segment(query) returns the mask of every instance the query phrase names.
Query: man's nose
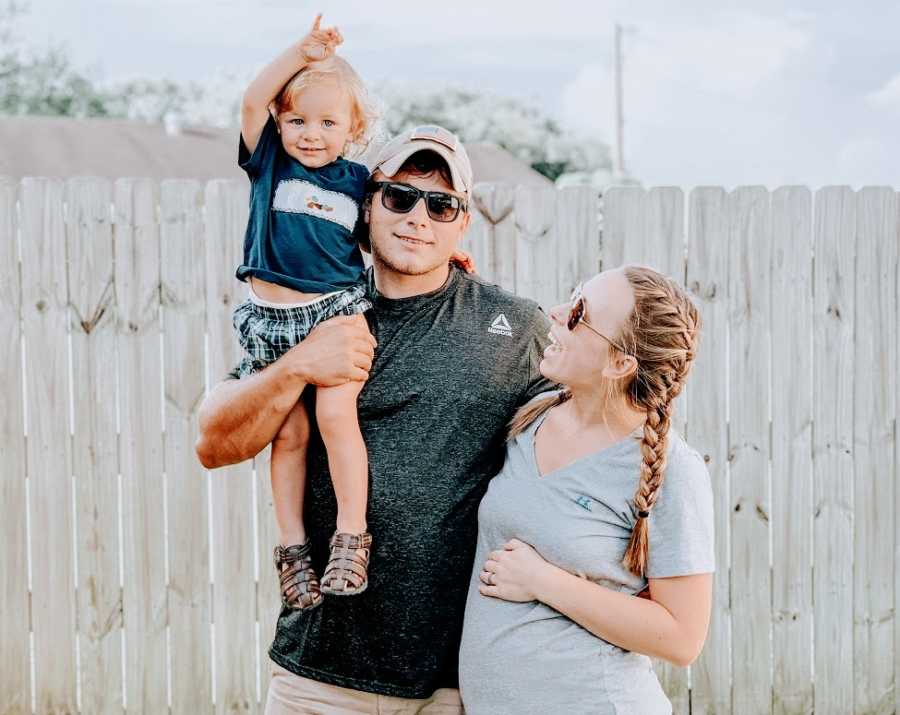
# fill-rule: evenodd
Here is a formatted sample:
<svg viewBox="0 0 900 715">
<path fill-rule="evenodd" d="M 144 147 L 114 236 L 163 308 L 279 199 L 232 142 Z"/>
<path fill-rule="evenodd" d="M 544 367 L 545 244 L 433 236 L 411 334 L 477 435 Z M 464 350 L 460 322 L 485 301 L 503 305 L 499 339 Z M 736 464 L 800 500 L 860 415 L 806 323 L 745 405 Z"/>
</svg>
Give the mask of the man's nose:
<svg viewBox="0 0 900 715">
<path fill-rule="evenodd" d="M 419 197 L 419 198 L 407 215 L 407 220 L 410 224 L 423 227 L 427 225 L 428 216 L 424 197 Z"/>
</svg>

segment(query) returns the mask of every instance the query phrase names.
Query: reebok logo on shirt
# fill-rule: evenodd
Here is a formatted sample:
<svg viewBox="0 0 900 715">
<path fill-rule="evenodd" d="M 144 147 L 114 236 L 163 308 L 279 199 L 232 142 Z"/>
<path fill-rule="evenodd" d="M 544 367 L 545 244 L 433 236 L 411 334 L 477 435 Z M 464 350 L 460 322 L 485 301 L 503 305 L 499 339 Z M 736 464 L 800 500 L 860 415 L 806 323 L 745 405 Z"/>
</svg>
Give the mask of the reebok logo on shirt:
<svg viewBox="0 0 900 715">
<path fill-rule="evenodd" d="M 501 312 L 493 321 L 491 325 L 488 329 L 488 332 L 494 334 L 503 335 L 507 337 L 512 337 L 512 332 L 508 321 L 505 315 Z"/>
</svg>

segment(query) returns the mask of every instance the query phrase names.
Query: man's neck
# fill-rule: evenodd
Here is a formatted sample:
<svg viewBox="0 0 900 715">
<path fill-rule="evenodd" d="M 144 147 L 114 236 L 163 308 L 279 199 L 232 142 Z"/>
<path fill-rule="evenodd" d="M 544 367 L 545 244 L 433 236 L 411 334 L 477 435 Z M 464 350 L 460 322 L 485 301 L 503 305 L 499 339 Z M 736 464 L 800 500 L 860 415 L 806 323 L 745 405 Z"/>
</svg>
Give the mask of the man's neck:
<svg viewBox="0 0 900 715">
<path fill-rule="evenodd" d="M 448 264 L 429 273 L 418 275 L 409 275 L 396 272 L 386 267 L 376 260 L 374 264 L 374 281 L 379 294 L 389 299 L 401 299 L 429 293 L 440 289 L 447 281 L 450 269 Z"/>
</svg>

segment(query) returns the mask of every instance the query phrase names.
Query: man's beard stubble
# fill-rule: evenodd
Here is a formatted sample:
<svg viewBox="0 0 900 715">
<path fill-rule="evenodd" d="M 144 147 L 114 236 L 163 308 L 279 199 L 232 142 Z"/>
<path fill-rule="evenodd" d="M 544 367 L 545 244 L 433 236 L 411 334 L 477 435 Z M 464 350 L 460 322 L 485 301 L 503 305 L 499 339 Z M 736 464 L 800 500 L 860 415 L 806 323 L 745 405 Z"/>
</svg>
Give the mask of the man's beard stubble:
<svg viewBox="0 0 900 715">
<path fill-rule="evenodd" d="M 379 263 L 388 270 L 401 275 L 414 276 L 419 276 L 428 274 L 433 272 L 441 266 L 444 262 L 438 261 L 432 265 L 416 266 L 415 262 L 402 263 L 390 257 L 380 250 L 375 242 L 371 242 L 371 254 L 374 262 Z"/>
</svg>

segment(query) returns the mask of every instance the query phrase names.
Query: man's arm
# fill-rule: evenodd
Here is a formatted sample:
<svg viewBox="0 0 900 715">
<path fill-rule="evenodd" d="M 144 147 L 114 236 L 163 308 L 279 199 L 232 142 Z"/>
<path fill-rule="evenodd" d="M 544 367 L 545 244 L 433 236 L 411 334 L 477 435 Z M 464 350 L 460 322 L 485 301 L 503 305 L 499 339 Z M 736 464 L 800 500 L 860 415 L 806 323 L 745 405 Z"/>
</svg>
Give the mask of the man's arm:
<svg viewBox="0 0 900 715">
<path fill-rule="evenodd" d="M 259 373 L 240 380 L 228 379 L 217 385 L 204 399 L 199 412 L 199 437 L 194 448 L 201 463 L 210 469 L 240 462 L 253 457 L 272 441 L 307 384 L 326 386 L 339 385 L 351 380 L 367 380 L 374 353 L 375 341 L 361 316 L 341 316 L 326 321 L 315 328 L 307 338 Z"/>
</svg>

